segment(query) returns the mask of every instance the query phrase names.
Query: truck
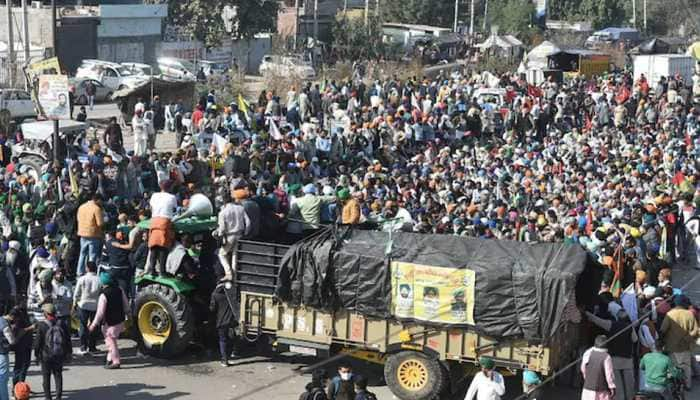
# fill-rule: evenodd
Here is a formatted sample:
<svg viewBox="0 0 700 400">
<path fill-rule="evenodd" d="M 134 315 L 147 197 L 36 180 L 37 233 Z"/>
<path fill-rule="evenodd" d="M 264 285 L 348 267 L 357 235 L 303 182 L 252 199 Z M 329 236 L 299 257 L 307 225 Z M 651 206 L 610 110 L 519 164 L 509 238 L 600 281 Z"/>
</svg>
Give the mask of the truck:
<svg viewBox="0 0 700 400">
<path fill-rule="evenodd" d="M 643 74 L 648 82 L 652 85 L 658 82 L 661 77 L 671 77 L 678 74 L 682 77 L 686 85 L 690 85 L 695 70 L 696 60 L 692 57 L 688 55 L 676 54 L 656 54 L 654 55 L 639 55 L 634 57 L 633 64 L 634 80 L 638 80 Z"/>
<path fill-rule="evenodd" d="M 496 337 L 484 318 L 482 326 L 440 323 L 423 318 L 399 318 L 397 308 L 393 304 L 390 317 L 377 317 L 362 307 L 316 307 L 288 300 L 280 294 L 280 287 L 290 286 L 284 274 L 300 248 L 299 244 L 252 240 L 239 240 L 237 246 L 235 293 L 230 294 L 232 305 L 238 309 L 240 334 L 249 341 L 271 347 L 278 352 L 289 352 L 322 358 L 343 354 L 383 366 L 386 384 L 398 398 L 406 400 L 430 400 L 464 385 L 463 377 L 478 371 L 477 360 L 482 356 L 492 356 L 501 371 L 513 374 L 526 369 L 548 376 L 574 359 L 579 345 L 580 319 L 562 317 L 577 310 L 571 302 L 587 301 L 576 296 L 587 292 L 596 293 L 594 286 L 573 293 L 576 283 L 596 280 L 580 279 L 585 268 L 545 271 L 547 286 L 563 285 L 560 290 L 549 291 L 571 296 L 543 303 L 543 308 L 551 308 L 552 329 L 546 340 L 522 335 Z M 201 318 L 197 285 L 176 277 L 164 278 L 145 276 L 137 280 L 138 292 L 135 303 L 135 314 L 140 340 L 150 355 L 172 357 L 182 353 L 201 327 L 196 321 Z M 541 248 L 528 256 L 519 257 L 553 265 L 557 262 L 580 263 L 585 250 L 573 247 Z M 352 267 L 386 274 L 372 265 L 371 254 L 391 243 L 398 247 L 403 239 L 390 236 L 388 241 L 371 241 L 374 248 L 359 256 L 365 261 L 362 266 L 351 263 Z M 513 279 L 519 279 L 526 289 L 514 291 L 513 296 L 521 296 L 517 304 L 525 304 L 535 297 L 535 282 L 527 282 L 514 271 Z M 453 313 L 469 315 L 469 304 L 474 304 L 474 294 L 464 297 L 464 291 L 450 289 L 453 296 L 462 296 L 463 300 L 448 308 Z M 523 321 L 523 325 L 531 324 L 534 315 L 524 315 L 513 318 L 506 316 L 511 310 L 498 310 L 500 300 L 495 295 L 494 315 L 503 314 L 501 324 L 513 324 L 512 318 Z M 471 283 L 478 291 L 486 285 L 500 285 L 502 280 L 482 277 Z M 375 287 L 351 293 L 350 297 L 375 300 Z M 344 272 L 338 275 L 356 283 L 363 281 Z M 344 254 L 332 256 L 332 263 L 343 263 Z M 392 261 L 390 280 L 399 279 Z M 409 255 L 419 262 L 429 253 Z M 422 267 L 418 264 L 398 262 L 404 267 Z M 434 291 L 446 292 L 446 286 L 435 285 Z M 443 271 L 427 266 L 430 274 Z M 370 280 L 377 287 L 382 287 L 381 280 Z M 200 227 L 212 230 L 212 221 Z M 508 292 L 513 288 L 503 286 L 501 290 Z M 306 257 L 305 265 L 315 264 Z M 428 292 L 423 288 L 424 303 Z M 372 235 L 387 235 L 384 231 Z M 446 253 L 438 258 L 452 256 Z M 463 269 L 448 270 L 469 272 Z"/>
<path fill-rule="evenodd" d="M 639 42 L 641 37 L 639 32 L 636 28 L 622 27 L 610 27 L 595 32 L 585 40 L 585 46 L 587 48 L 594 49 L 615 44 L 621 41 L 630 43 L 633 46 Z"/>
</svg>

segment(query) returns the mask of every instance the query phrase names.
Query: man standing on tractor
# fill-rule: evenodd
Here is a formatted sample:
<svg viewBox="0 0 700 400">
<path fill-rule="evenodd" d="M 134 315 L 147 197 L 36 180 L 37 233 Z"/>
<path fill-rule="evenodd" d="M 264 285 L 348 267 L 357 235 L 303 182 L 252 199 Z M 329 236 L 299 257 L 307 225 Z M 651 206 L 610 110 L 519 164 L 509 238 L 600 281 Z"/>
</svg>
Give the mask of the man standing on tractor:
<svg viewBox="0 0 700 400">
<path fill-rule="evenodd" d="M 152 274 L 157 271 L 161 275 L 165 273 L 166 269 L 166 262 L 169 251 L 174 242 L 175 234 L 172 221 L 175 216 L 177 205 L 177 198 L 170 192 L 173 182 L 167 179 L 160 182 L 160 187 L 161 191 L 152 195 L 150 201 L 150 206 L 152 214 L 148 245 L 150 253 L 146 272 Z"/>
<path fill-rule="evenodd" d="M 241 203 L 247 193 L 246 184 L 242 179 L 235 179 L 231 185 L 231 192 L 226 204 L 219 213 L 218 218 L 218 228 L 214 231 L 214 235 L 221 241 L 218 257 L 225 274 L 221 281 L 228 281 L 232 280 L 236 264 L 236 258 L 235 251 L 237 242 L 241 237 L 246 236 L 250 233 L 252 226 L 250 219 Z"/>
</svg>

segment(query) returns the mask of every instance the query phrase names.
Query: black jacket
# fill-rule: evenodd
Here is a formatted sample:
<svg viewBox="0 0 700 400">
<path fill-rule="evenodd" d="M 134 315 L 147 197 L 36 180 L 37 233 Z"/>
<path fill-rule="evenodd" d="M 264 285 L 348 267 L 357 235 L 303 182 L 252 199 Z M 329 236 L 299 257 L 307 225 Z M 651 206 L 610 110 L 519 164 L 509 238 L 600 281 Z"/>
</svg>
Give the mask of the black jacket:
<svg viewBox="0 0 700 400">
<path fill-rule="evenodd" d="M 233 289 L 226 290 L 224 286 L 222 285 L 216 287 L 211 296 L 210 305 L 210 310 L 216 318 L 216 328 L 226 328 L 232 326 L 235 320 L 234 309 L 232 309 L 231 304 L 235 309 L 236 305 L 235 303 L 236 297 Z"/>
<path fill-rule="evenodd" d="M 49 323 L 48 321 L 44 321 L 37 324 L 36 333 L 34 337 L 33 350 L 34 348 L 35 357 L 37 361 L 42 362 L 45 360 L 48 360 L 49 356 L 45 344 L 46 335 L 50 327 Z M 65 338 L 64 342 L 65 346 L 64 353 L 67 357 L 72 351 L 70 338 Z"/>
</svg>

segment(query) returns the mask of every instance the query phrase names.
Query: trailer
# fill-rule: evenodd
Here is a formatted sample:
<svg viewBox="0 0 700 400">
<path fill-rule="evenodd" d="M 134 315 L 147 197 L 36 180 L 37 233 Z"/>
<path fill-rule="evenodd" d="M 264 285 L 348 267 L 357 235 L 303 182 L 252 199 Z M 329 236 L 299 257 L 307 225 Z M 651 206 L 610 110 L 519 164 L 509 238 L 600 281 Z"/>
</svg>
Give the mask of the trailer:
<svg viewBox="0 0 700 400">
<path fill-rule="evenodd" d="M 289 245 L 242 240 L 238 242 L 236 284 L 240 298 L 240 326 L 242 334 L 250 340 L 265 340 L 280 352 L 290 352 L 324 358 L 342 353 L 374 363 L 383 364 L 386 384 L 398 398 L 409 400 L 429 400 L 449 391 L 457 389 L 466 373 L 479 371 L 475 367 L 480 356 L 491 356 L 502 371 L 514 373 L 525 369 L 547 375 L 551 374 L 574 358 L 579 342 L 580 325 L 572 320 L 561 323 L 554 336 L 545 342 L 520 338 L 502 340 L 482 334 L 472 327 L 442 325 L 394 318 L 371 318 L 357 311 L 340 308 L 335 310 L 321 310 L 309 307 L 291 305 L 279 300 L 275 293 L 279 280 L 281 263 L 291 250 Z"/>
<path fill-rule="evenodd" d="M 644 74 L 649 84 L 655 84 L 663 77 L 668 78 L 677 75 L 681 76 L 686 85 L 690 85 L 692 81 L 692 77 L 695 70 L 696 60 L 692 57 L 688 55 L 676 54 L 657 54 L 653 55 L 639 55 L 634 57 L 633 69 L 635 82 Z"/>
</svg>

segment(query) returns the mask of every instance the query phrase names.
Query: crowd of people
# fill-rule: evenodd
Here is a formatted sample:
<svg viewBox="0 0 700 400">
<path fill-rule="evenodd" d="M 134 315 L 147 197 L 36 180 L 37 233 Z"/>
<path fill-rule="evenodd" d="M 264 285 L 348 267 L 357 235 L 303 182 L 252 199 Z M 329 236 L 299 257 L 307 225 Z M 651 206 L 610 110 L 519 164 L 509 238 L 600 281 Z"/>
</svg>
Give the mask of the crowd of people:
<svg viewBox="0 0 700 400">
<path fill-rule="evenodd" d="M 220 287 L 235 276 L 235 243 L 242 238 L 263 238 L 291 243 L 325 224 L 348 224 L 373 229 L 456 235 L 478 238 L 580 244 L 610 271 L 601 284 L 600 306 L 588 318 L 608 335 L 632 322 L 628 308 L 618 309 L 623 293 L 630 293 L 644 304 L 657 304 L 652 335 L 633 335 L 654 354 L 665 348 L 685 373 L 685 384 L 690 387 L 692 346 L 700 331 L 684 312 L 684 324 L 663 325 L 676 317 L 675 308 L 663 314 L 663 304 L 695 310 L 671 283 L 671 268 L 679 263 L 695 263 L 698 235 L 700 127 L 700 82 L 685 82 L 677 76 L 650 82 L 643 76 L 635 81 L 627 70 L 588 79 L 578 78 L 562 83 L 550 79 L 537 86 L 517 75 L 461 72 L 433 77 L 389 78 L 383 80 L 355 79 L 306 84 L 282 94 L 264 90 L 252 106 L 242 99 L 221 105 L 213 88 L 193 106 L 176 101 L 164 105 L 159 98 L 138 102 L 132 111 L 121 104 L 122 122 L 112 118 L 101 139 L 90 142 L 86 159 L 70 156 L 65 163 L 48 163 L 37 172 L 9 152 L 11 145 L 22 140 L 21 134 L 0 132 L 0 200 L 4 273 L 0 271 L 0 303 L 15 334 L 12 344 L 28 326 L 40 332 L 57 325 L 66 336 L 71 312 L 76 308 L 81 322 L 81 353 L 95 351 L 94 330 L 101 326 L 109 348 L 107 367 L 120 368 L 116 339 L 128 314 L 134 276 L 142 273 L 179 275 L 193 279 L 201 269 L 214 268 L 191 256 L 196 245 L 188 235 L 176 235 L 172 221 L 197 195 L 209 198 L 217 215 L 217 279 Z M 624 385 L 623 398 L 630 398 L 635 379 L 629 380 L 631 354 L 611 346 L 612 370 L 626 372 L 609 375 L 607 357 L 589 353 L 584 371 L 589 390 L 598 393 Z M 20 323 L 13 306 L 27 302 L 43 307 L 49 328 Z M 226 333 L 233 317 L 221 314 L 221 361 L 227 366 L 228 348 Z M 159 134 L 176 135 L 177 149 L 159 152 L 155 142 Z M 473 97 L 477 90 L 491 85 L 501 89 L 502 96 Z M 45 378 L 53 373 L 60 389 L 59 367 L 41 364 Z M 212 311 L 228 305 L 220 295 L 212 298 Z M 125 135 L 133 135 L 133 149 L 125 150 Z M 109 273 L 97 274 L 99 264 L 109 265 Z M 151 218 L 150 229 L 139 228 L 138 223 Z M 173 252 L 179 254 L 176 265 L 168 259 Z"/>
</svg>

